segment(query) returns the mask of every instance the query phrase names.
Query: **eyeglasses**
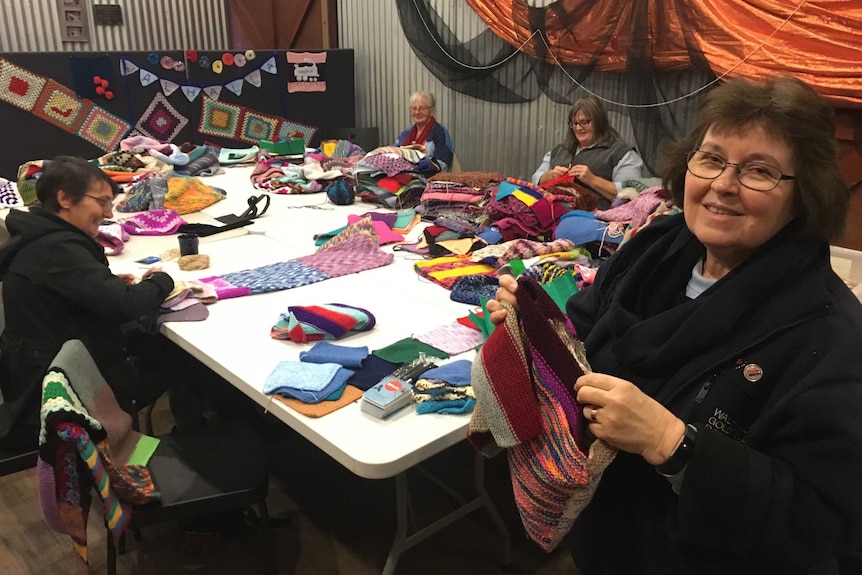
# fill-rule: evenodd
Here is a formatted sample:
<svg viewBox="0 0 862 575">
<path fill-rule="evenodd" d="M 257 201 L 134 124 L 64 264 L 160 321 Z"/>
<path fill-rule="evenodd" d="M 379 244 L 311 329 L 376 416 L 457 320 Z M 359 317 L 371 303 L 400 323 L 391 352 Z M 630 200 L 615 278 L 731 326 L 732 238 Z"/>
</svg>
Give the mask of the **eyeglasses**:
<svg viewBox="0 0 862 575">
<path fill-rule="evenodd" d="M 572 121 L 571 125 L 574 127 L 582 127 L 586 128 L 587 127 L 591 124 L 592 120 L 590 119 L 585 119 L 587 120 L 577 121 Z"/>
<path fill-rule="evenodd" d="M 103 211 L 104 212 L 108 211 L 112 211 L 113 207 L 113 199 L 102 198 L 89 194 L 84 195 L 92 199 L 93 199 L 99 203 Z"/>
<path fill-rule="evenodd" d="M 411 112 L 419 112 L 431 109 L 431 106 L 411 106 L 410 109 Z"/>
<path fill-rule="evenodd" d="M 717 179 L 729 165 L 737 168 L 737 178 L 740 184 L 752 190 L 764 192 L 774 190 L 783 180 L 794 180 L 795 176 L 783 174 L 778 167 L 758 161 L 749 161 L 741 163 L 728 162 L 717 154 L 705 151 L 695 150 L 687 153 L 687 169 L 694 176 L 705 179 Z"/>
</svg>

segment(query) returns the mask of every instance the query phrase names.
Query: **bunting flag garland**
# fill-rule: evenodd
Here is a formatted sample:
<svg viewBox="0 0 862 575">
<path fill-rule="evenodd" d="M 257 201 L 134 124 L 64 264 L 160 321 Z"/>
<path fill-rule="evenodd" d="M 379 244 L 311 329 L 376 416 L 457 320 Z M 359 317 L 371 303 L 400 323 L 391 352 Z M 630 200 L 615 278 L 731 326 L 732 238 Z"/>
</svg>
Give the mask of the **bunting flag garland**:
<svg viewBox="0 0 862 575">
<path fill-rule="evenodd" d="M 202 103 L 201 118 L 198 129 L 199 133 L 256 144 L 261 140 L 280 140 L 289 132 L 299 132 L 304 134 L 306 145 L 317 131 L 316 127 L 293 121 L 280 117 L 262 113 L 240 105 L 227 103 L 211 99 L 205 96 Z"/>
<path fill-rule="evenodd" d="M 163 92 L 165 96 L 169 96 L 179 88 L 179 84 L 176 83 L 169 80 L 161 79 L 160 82 Z"/>
<path fill-rule="evenodd" d="M 154 74 L 148 71 L 141 69 L 139 76 L 140 82 L 142 86 L 146 86 L 154 82 L 159 78 Z"/>
<path fill-rule="evenodd" d="M 287 87 L 289 93 L 302 92 L 326 92 L 325 71 L 325 65 L 327 56 L 326 52 L 313 53 L 307 52 L 287 52 L 286 57 L 288 64 L 288 82 Z"/>
<path fill-rule="evenodd" d="M 243 79 L 239 79 L 228 83 L 224 86 L 237 96 L 241 96 L 243 84 L 244 83 Z"/>
<path fill-rule="evenodd" d="M 138 66 L 129 60 L 122 58 L 120 61 L 120 72 L 122 76 L 126 76 L 131 74 L 139 70 Z"/>
<path fill-rule="evenodd" d="M 128 76 L 138 72 L 140 82 L 142 86 L 147 86 L 159 79 L 164 94 L 168 96 L 179 88 L 189 101 L 193 102 L 202 91 L 212 100 L 218 100 L 222 88 L 225 87 L 237 96 L 241 95 L 244 81 L 258 88 L 262 85 L 261 70 L 274 75 L 278 73 L 278 68 L 275 56 L 271 56 L 256 69 L 251 71 L 243 77 L 231 80 L 227 82 L 202 86 L 186 84 L 180 85 L 170 80 L 160 77 L 157 71 L 146 70 L 125 57 L 121 58 L 119 67 L 121 75 Z M 321 53 L 325 61 L 326 53 Z M 319 54 L 310 54 L 316 58 Z M 304 82 L 308 85 L 313 82 Z M 0 93 L 0 98 L 4 97 Z M 323 85 L 325 90 L 325 81 Z"/>
<path fill-rule="evenodd" d="M 162 142 L 172 142 L 179 132 L 187 125 L 189 120 L 173 107 L 162 93 L 157 93 L 134 127 L 144 135 Z"/>
<path fill-rule="evenodd" d="M 53 80 L 25 69 L 5 59 L 0 58 L 0 100 L 6 102 L 31 113 L 35 116 L 81 138 L 86 140 L 105 151 L 113 151 L 120 141 L 132 128 L 131 124 L 116 116 L 85 98 L 78 98 L 73 90 Z"/>
<path fill-rule="evenodd" d="M 245 80 L 249 83 L 256 87 L 260 87 L 262 82 L 261 77 L 260 70 L 256 70 L 246 75 Z"/>
<path fill-rule="evenodd" d="M 208 97 L 215 100 L 218 100 L 221 92 L 222 86 L 210 86 L 202 89 Z"/>
<path fill-rule="evenodd" d="M 195 86 L 187 85 L 183 85 L 181 89 L 183 93 L 190 102 L 194 101 L 197 97 L 200 92 L 201 92 L 201 88 Z"/>
</svg>

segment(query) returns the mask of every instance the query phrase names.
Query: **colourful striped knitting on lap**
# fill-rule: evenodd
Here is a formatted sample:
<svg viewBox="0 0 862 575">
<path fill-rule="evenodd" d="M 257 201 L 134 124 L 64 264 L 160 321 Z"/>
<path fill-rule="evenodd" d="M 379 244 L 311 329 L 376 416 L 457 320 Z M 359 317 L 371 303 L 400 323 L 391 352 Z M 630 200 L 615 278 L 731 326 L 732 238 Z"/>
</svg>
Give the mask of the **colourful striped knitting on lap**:
<svg viewBox="0 0 862 575">
<path fill-rule="evenodd" d="M 573 391 L 573 383 L 588 367 L 572 324 L 550 297 L 534 279 L 521 277 L 517 294 L 518 310 L 502 301 L 507 313 L 506 321 L 497 327 L 486 342 L 473 366 L 472 381 L 477 402 L 468 433 L 469 440 L 487 456 L 506 447 L 512 481 L 515 502 L 527 535 L 546 551 L 553 550 L 563 539 L 580 513 L 591 500 L 603 472 L 617 452 L 601 440 L 593 440 L 588 435 L 587 425 Z"/>
</svg>

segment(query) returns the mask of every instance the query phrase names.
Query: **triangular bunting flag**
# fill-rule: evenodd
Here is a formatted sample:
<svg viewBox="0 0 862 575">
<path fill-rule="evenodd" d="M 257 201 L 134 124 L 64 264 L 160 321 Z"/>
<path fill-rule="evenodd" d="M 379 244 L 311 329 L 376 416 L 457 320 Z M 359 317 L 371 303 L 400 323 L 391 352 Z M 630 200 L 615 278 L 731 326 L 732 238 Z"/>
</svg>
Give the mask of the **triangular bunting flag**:
<svg viewBox="0 0 862 575">
<path fill-rule="evenodd" d="M 183 93 L 187 98 L 190 102 L 194 101 L 200 92 L 201 88 L 195 86 L 185 85 L 181 88 Z"/>
<path fill-rule="evenodd" d="M 120 59 L 120 71 L 121 75 L 126 76 L 131 74 L 140 69 L 138 66 L 132 62 L 124 58 Z"/>
<path fill-rule="evenodd" d="M 256 70 L 245 76 L 245 80 L 251 84 L 256 87 L 261 87 L 261 77 L 260 70 Z"/>
<path fill-rule="evenodd" d="M 211 86 L 203 88 L 203 90 L 207 96 L 214 100 L 218 100 L 220 95 L 221 90 L 221 86 Z"/>
<path fill-rule="evenodd" d="M 276 60 L 275 56 L 271 56 L 266 62 L 262 63 L 264 64 L 260 67 L 265 71 L 272 74 L 277 74 L 277 67 Z"/>
<path fill-rule="evenodd" d="M 140 81 L 142 86 L 147 86 L 155 81 L 159 78 L 154 74 L 145 70 L 141 69 L 140 72 Z"/>
<path fill-rule="evenodd" d="M 236 80 L 235 80 L 226 84 L 226 88 L 236 95 L 240 96 L 242 92 L 243 83 L 243 79 L 241 78 Z"/>
<path fill-rule="evenodd" d="M 165 96 L 169 96 L 180 87 L 178 84 L 169 80 L 161 79 L 160 81 L 163 92 Z"/>
</svg>

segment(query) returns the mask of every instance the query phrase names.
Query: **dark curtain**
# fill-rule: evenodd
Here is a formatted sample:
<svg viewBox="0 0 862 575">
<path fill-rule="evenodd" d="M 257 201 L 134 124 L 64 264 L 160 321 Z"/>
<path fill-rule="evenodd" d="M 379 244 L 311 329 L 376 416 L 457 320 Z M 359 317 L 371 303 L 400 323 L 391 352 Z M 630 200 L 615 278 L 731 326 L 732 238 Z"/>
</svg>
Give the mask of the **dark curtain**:
<svg viewBox="0 0 862 575">
<path fill-rule="evenodd" d="M 793 3 L 777 0 L 738 1 L 725 0 L 559 0 L 545 7 L 530 7 L 525 0 L 466 0 L 488 26 L 485 32 L 464 42 L 456 36 L 426 0 L 396 0 L 402 29 L 416 56 L 449 88 L 484 100 L 501 103 L 516 103 L 534 100 L 541 92 L 557 103 L 569 103 L 590 92 L 603 99 L 606 108 L 630 118 L 639 151 L 651 173 L 657 173 L 662 144 L 689 131 L 703 94 L 721 78 L 737 76 L 756 78 L 781 74 L 796 76 L 811 84 L 837 107 L 862 107 L 862 11 L 841 0 Z M 620 82 L 599 81 L 608 74 L 620 75 Z"/>
</svg>

